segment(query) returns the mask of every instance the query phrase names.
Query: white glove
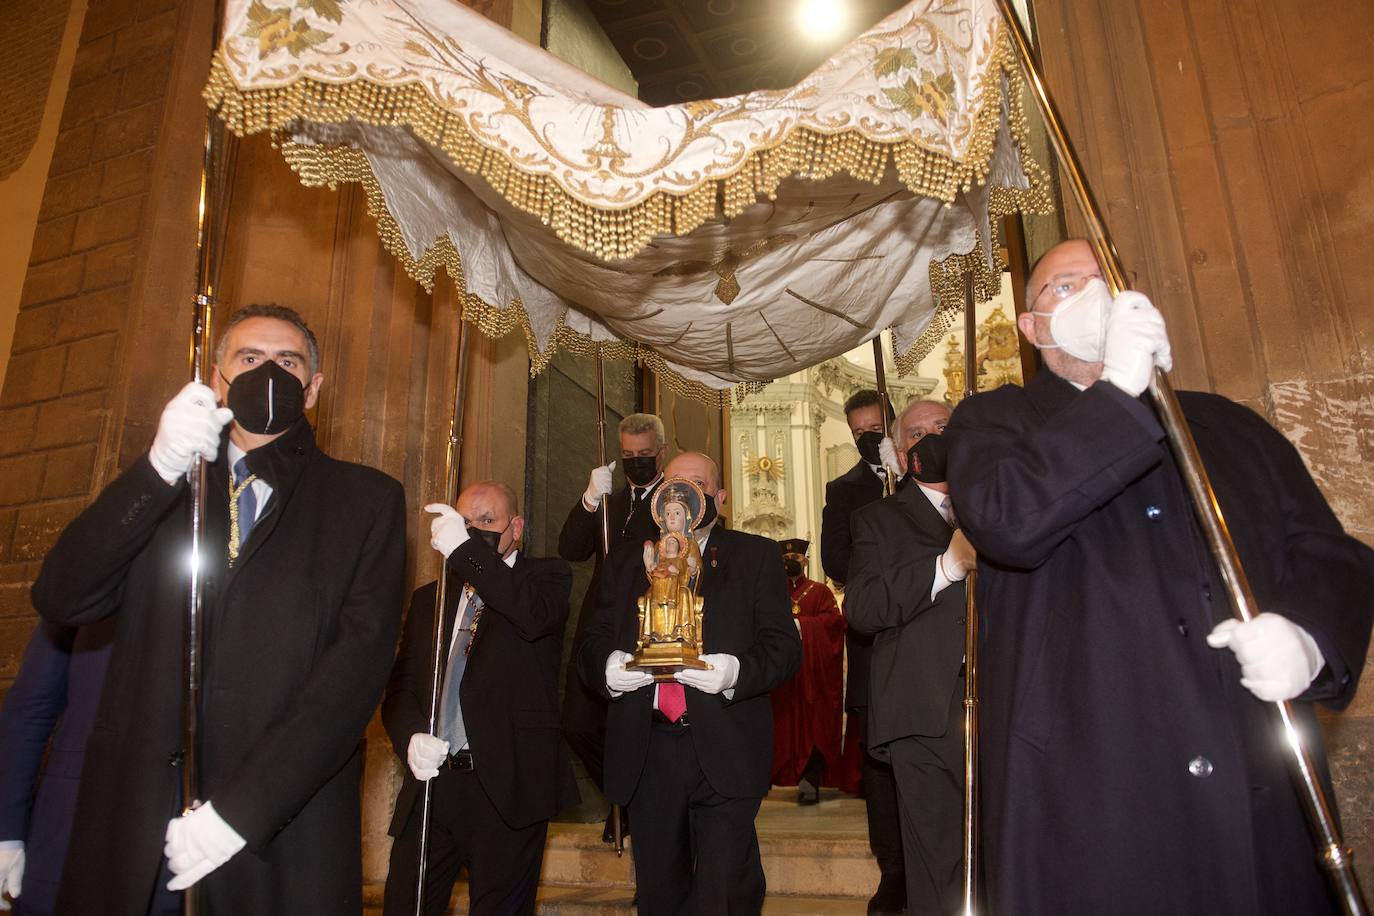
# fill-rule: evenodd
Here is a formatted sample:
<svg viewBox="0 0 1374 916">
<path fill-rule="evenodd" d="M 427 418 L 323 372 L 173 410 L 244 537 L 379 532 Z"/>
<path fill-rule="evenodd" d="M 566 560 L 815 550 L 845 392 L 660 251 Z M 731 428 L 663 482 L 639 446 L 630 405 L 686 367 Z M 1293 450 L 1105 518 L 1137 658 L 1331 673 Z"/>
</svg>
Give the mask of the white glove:
<svg viewBox="0 0 1374 916">
<path fill-rule="evenodd" d="M 441 503 L 435 503 L 424 506 L 424 511 L 437 514 L 431 523 L 431 547 L 440 553 L 446 559 L 460 546 L 469 539 L 466 520 L 451 506 Z"/>
<path fill-rule="evenodd" d="M 615 649 L 608 656 L 605 669 L 607 687 L 613 697 L 637 690 L 654 682 L 654 677 L 641 669 L 628 669 L 625 664 L 634 658 L 630 653 Z"/>
<path fill-rule="evenodd" d="M 880 441 L 879 452 L 881 464 L 887 469 L 889 474 L 895 482 L 896 478 L 902 476 L 894 443 L 890 437 L 885 437 Z"/>
<path fill-rule="evenodd" d="M 1235 655 L 1242 671 L 1241 684 L 1262 701 L 1273 702 L 1293 699 L 1303 693 L 1320 672 L 1325 663 L 1319 648 L 1309 633 L 1285 617 L 1274 613 L 1262 613 L 1245 623 L 1233 618 L 1219 623 L 1207 637 L 1208 644 L 1214 648 L 1229 647 Z"/>
<path fill-rule="evenodd" d="M 584 505 L 590 511 L 596 511 L 604 497 L 612 491 L 613 479 L 612 473 L 616 463 L 614 460 L 607 465 L 594 468 L 590 473 L 587 488 L 582 497 Z"/>
<path fill-rule="evenodd" d="M 961 529 L 955 529 L 950 544 L 939 560 L 940 569 L 951 583 L 961 581 L 976 567 L 977 556 L 975 550 Z"/>
<path fill-rule="evenodd" d="M 179 891 L 190 887 L 221 866 L 245 846 L 245 840 L 214 811 L 213 803 L 208 802 L 189 813 L 169 821 L 164 852 L 174 876 L 167 886 L 168 890 Z"/>
<path fill-rule="evenodd" d="M 438 767 L 447 758 L 450 748 L 449 742 L 427 733 L 416 733 L 411 736 L 407 751 L 407 763 L 412 774 L 417 780 L 426 781 L 438 776 Z"/>
<path fill-rule="evenodd" d="M 171 485 L 193 468 L 198 455 L 211 462 L 218 456 L 222 428 L 233 419 L 233 411 L 226 407 L 218 407 L 214 392 L 203 384 L 190 382 L 165 406 L 149 455 L 150 463 L 162 479 Z"/>
<path fill-rule="evenodd" d="M 4 898 L 5 893 L 16 899 L 21 895 L 22 881 L 25 864 L 25 851 L 23 847 L 0 849 L 0 910 L 10 910 L 10 905 Z"/>
<path fill-rule="evenodd" d="M 1163 317 L 1144 294 L 1126 290 L 1116 297 L 1109 310 L 1105 335 L 1102 377 L 1133 397 L 1138 396 L 1148 387 L 1155 365 L 1167 372 L 1172 368 L 1171 350 Z"/>
<path fill-rule="evenodd" d="M 719 694 L 734 687 L 738 681 L 739 669 L 739 659 L 734 655 L 722 653 L 700 655 L 700 660 L 712 666 L 708 670 L 684 669 L 674 674 L 674 680 L 708 694 Z"/>
</svg>

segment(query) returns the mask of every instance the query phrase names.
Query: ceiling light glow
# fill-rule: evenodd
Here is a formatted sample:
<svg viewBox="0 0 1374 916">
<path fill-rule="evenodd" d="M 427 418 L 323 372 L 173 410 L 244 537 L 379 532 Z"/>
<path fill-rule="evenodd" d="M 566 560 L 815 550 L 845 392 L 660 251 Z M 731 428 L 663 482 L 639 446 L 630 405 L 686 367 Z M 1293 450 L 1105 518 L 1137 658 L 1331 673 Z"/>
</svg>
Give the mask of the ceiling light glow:
<svg viewBox="0 0 1374 916">
<path fill-rule="evenodd" d="M 833 36 L 843 28 L 847 18 L 842 0 L 799 0 L 795 20 L 800 31 L 805 35 L 816 40 L 822 40 Z"/>
</svg>

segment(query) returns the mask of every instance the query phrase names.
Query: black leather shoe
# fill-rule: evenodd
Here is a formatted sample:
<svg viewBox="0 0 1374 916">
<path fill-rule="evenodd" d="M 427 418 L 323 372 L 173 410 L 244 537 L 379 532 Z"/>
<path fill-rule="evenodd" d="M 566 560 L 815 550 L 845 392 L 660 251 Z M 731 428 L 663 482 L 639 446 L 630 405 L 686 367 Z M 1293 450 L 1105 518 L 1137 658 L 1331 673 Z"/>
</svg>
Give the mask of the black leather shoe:
<svg viewBox="0 0 1374 916">
<path fill-rule="evenodd" d="M 881 877 L 878 889 L 868 903 L 866 912 L 871 916 L 886 916 L 886 914 L 900 914 L 906 912 L 906 892 L 904 875 L 896 875 L 884 873 Z"/>
<path fill-rule="evenodd" d="M 798 806 L 808 806 L 817 804 L 819 801 L 819 788 L 804 780 L 799 783 L 797 802 Z"/>
</svg>

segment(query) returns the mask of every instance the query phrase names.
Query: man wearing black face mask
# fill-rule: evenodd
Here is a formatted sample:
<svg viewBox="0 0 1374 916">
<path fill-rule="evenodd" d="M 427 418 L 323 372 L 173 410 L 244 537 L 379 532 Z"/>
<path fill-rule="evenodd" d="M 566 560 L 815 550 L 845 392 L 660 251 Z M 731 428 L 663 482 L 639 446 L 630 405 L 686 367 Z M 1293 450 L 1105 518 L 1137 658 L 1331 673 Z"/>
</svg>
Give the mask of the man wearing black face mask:
<svg viewBox="0 0 1374 916">
<path fill-rule="evenodd" d="M 57 904 L 58 913 L 130 916 L 181 912 L 181 889 L 199 882 L 207 912 L 341 913 L 361 910 L 360 741 L 385 683 L 400 617 L 405 541 L 404 499 L 400 484 L 374 469 L 332 459 L 318 449 L 304 411 L 315 404 L 323 379 L 315 337 L 294 310 L 251 305 L 231 317 L 220 338 L 209 388 L 191 383 L 165 408 L 151 451 L 116 480 L 68 527 L 48 556 L 33 589 L 33 602 L 45 617 L 62 624 L 87 624 L 116 614 L 118 622 L 106 686 L 87 748 L 73 836 Z M 208 461 L 203 570 L 204 612 L 200 745 L 201 807 L 177 817 L 181 755 L 182 622 L 187 590 L 187 474 L 199 455 Z"/>
<path fill-rule="evenodd" d="M 469 871 L 470 913 L 533 913 L 547 823 L 562 804 L 576 800 L 576 789 L 558 731 L 557 679 L 572 573 L 565 560 L 529 557 L 518 550 L 525 526 L 510 488 L 496 481 L 467 486 L 454 507 L 432 504 L 431 546 L 445 557 L 449 570 L 437 736 L 427 730 L 434 655 L 433 624 L 437 582 L 415 591 L 381 714 L 396 753 L 407 768 L 390 829 L 394 842 L 385 892 L 384 914 L 404 916 L 414 913 L 423 783 L 432 779 L 432 816 L 426 877 L 425 914 L 444 914 L 460 870 Z"/>
<path fill-rule="evenodd" d="M 895 478 L 900 474 L 891 439 L 883 439 L 883 410 L 887 412 L 888 425 L 896 422 L 891 405 L 876 391 L 869 389 L 856 392 L 844 404 L 845 417 L 860 453 L 860 459 L 849 471 L 827 484 L 822 519 L 820 554 L 824 572 L 842 589 L 848 580 L 852 545 L 850 517 L 859 508 L 884 496 L 883 475 Z M 851 730 L 859 734 L 862 791 L 866 808 L 870 846 L 880 870 L 880 883 L 868 904 L 869 914 L 899 913 L 905 909 L 905 882 L 901 835 L 895 789 L 890 766 L 866 753 L 863 735 L 869 700 L 869 668 L 873 647 L 873 638 L 850 627 L 846 634 L 847 669 L 845 703 Z"/>
<path fill-rule="evenodd" d="M 943 432 L 951 411 L 936 401 L 915 401 L 905 409 L 897 423 L 899 464 L 912 481 L 892 497 L 861 508 L 852 519 L 854 546 L 845 606 L 851 627 L 877 637 L 870 672 L 868 752 L 888 760 L 892 766 L 900 812 L 907 887 L 907 911 L 912 914 L 950 914 L 959 910 L 962 843 L 963 730 L 962 726 L 965 577 L 977 560 L 970 545 L 959 529 L 946 480 Z"/>
<path fill-rule="evenodd" d="M 677 454 L 666 469 L 666 478 L 682 477 L 700 486 L 707 499 L 701 519 L 692 532 L 702 561 L 695 586 L 704 603 L 702 634 L 706 670 L 686 669 L 661 683 L 639 668 L 628 667 L 639 635 L 637 601 L 648 589 L 643 549 L 625 544 L 611 552 L 587 637 L 575 659 L 582 678 L 603 691 L 609 702 L 606 766 L 608 798 L 627 807 L 636 826 L 632 841 L 640 916 L 690 913 L 709 914 L 758 913 L 764 901 L 765 881 L 754 823 L 769 784 L 772 741 L 770 691 L 794 674 L 802 654 L 774 541 L 724 528 L 716 519 L 727 498 L 715 460 L 697 452 Z"/>
<path fill-rule="evenodd" d="M 844 638 L 846 625 L 831 588 L 806 576 L 808 541 L 794 537 L 780 542 L 793 615 L 802 643 L 802 662 L 796 675 L 772 691 L 774 728 L 772 784 L 782 786 L 798 785 L 798 805 L 817 804 L 821 785 L 837 787 L 852 792 L 857 788 L 858 767 L 842 758 Z"/>
<path fill-rule="evenodd" d="M 620 463 L 628 485 L 613 490 L 613 474 L 617 461 L 591 470 L 586 492 L 570 511 L 559 536 L 559 556 L 572 563 L 595 558 L 593 576 L 581 604 L 572 647 L 573 656 L 578 651 L 591 615 L 602 571 L 600 508 L 604 505 L 608 515 L 612 549 L 621 544 L 642 545 L 645 540 L 657 540 L 658 531 L 650 510 L 652 496 L 663 478 L 664 431 L 661 419 L 653 414 L 633 413 L 619 422 Z M 606 725 L 606 702 L 603 696 L 587 687 L 577 675 L 574 665 L 569 665 L 565 678 L 563 721 L 564 735 L 598 789 L 604 791 L 603 757 Z M 613 841 L 611 822 L 608 816 L 603 837 L 607 843 Z M 622 831 L 628 835 L 628 819 L 622 811 Z"/>
</svg>

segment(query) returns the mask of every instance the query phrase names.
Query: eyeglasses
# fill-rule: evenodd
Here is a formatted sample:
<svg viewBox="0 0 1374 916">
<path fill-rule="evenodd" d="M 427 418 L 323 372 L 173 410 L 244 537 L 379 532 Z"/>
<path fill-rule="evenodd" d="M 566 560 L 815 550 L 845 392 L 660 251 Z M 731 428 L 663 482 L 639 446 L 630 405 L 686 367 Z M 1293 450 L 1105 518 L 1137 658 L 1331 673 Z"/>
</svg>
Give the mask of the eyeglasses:
<svg viewBox="0 0 1374 916">
<path fill-rule="evenodd" d="M 1032 305 L 1048 290 L 1055 301 L 1062 301 L 1082 290 L 1088 281 L 1094 279 L 1103 280 L 1100 272 L 1083 274 L 1061 274 L 1053 276 L 1035 295 L 1030 301 Z M 1135 288 L 1135 276 L 1134 272 L 1125 272 L 1126 288 Z"/>
</svg>

